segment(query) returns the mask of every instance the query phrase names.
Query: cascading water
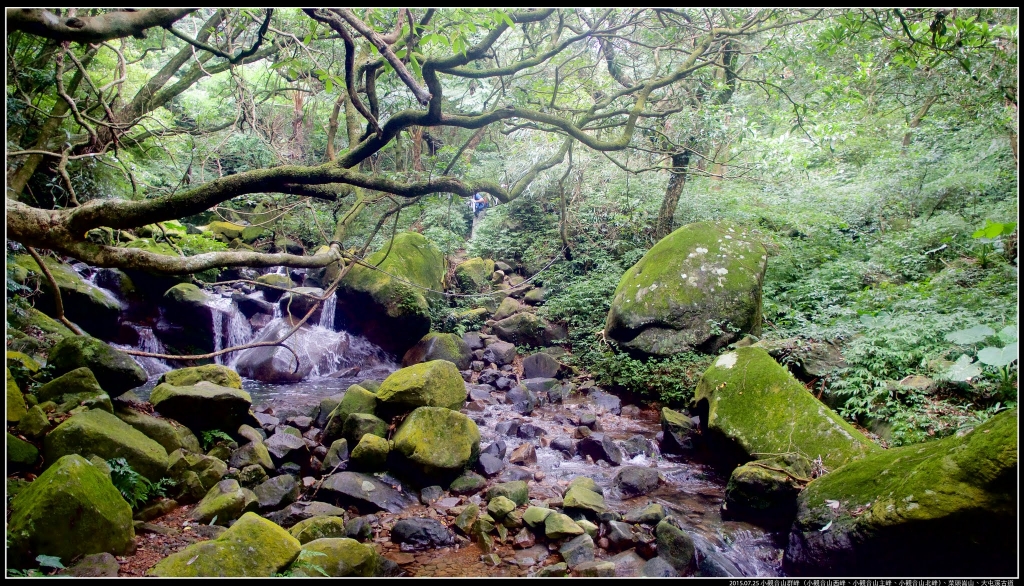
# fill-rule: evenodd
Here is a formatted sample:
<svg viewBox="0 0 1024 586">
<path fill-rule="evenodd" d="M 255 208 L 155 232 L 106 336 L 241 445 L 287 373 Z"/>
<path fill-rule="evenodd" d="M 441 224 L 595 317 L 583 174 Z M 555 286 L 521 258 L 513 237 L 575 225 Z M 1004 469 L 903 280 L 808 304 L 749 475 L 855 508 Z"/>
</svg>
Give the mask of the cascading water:
<svg viewBox="0 0 1024 586">
<path fill-rule="evenodd" d="M 247 343 L 253 339 L 253 331 L 248 319 L 240 312 L 237 306 L 230 298 L 220 297 L 208 304 L 212 310 L 214 345 L 214 350 L 217 351 Z M 215 363 L 233 367 L 240 353 L 234 352 L 215 357 Z"/>
<path fill-rule="evenodd" d="M 137 341 L 135 346 L 118 344 L 111 344 L 115 347 L 124 350 L 134 349 L 146 352 L 161 354 L 166 353 L 166 349 L 154 333 L 152 328 L 136 324 L 127 323 L 137 334 Z M 170 371 L 172 367 L 162 360 L 157 358 L 141 356 L 131 356 L 145 370 L 150 377 Z"/>
<path fill-rule="evenodd" d="M 320 327 L 330 330 L 334 330 L 335 312 L 337 301 L 337 295 L 332 295 L 323 302 L 321 317 L 319 323 Z"/>
<path fill-rule="evenodd" d="M 92 271 L 85 277 L 84 281 L 103 295 L 103 296 L 117 304 L 119 308 L 124 309 L 125 305 L 123 301 L 113 292 L 105 288 L 100 286 L 95 283 L 98 273 L 97 271 Z"/>
</svg>

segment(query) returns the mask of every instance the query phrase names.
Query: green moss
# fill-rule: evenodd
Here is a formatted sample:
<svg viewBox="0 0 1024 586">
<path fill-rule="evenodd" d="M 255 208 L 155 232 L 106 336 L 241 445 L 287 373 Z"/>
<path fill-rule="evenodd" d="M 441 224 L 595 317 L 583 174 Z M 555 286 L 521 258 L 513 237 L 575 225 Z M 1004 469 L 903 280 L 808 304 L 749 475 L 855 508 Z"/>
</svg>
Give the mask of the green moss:
<svg viewBox="0 0 1024 586">
<path fill-rule="evenodd" d="M 455 276 L 461 290 L 468 293 L 485 292 L 490 290 L 491 286 L 491 277 L 494 272 L 494 261 L 490 259 L 485 259 L 478 257 L 466 260 L 455 267 Z"/>
<path fill-rule="evenodd" d="M 191 515 L 192 519 L 204 524 L 214 523 L 226 526 L 229 522 L 238 518 L 248 510 L 255 509 L 258 504 L 255 494 L 251 491 L 240 486 L 236 479 L 227 479 L 216 483 L 196 506 Z"/>
<path fill-rule="evenodd" d="M 386 468 L 388 456 L 390 451 L 390 442 L 384 438 L 367 432 L 362 436 L 350 455 L 350 465 L 352 470 L 379 471 Z"/>
<path fill-rule="evenodd" d="M 247 421 L 252 401 L 248 393 L 240 389 L 216 385 L 202 380 L 194 386 L 177 386 L 165 383 L 156 386 L 150 396 L 150 402 L 163 415 L 180 422 L 196 432 L 211 429 L 234 430 Z"/>
<path fill-rule="evenodd" d="M 407 416 L 394 435 L 394 451 L 406 465 L 425 477 L 449 483 L 469 464 L 475 461 L 479 454 L 480 433 L 476 423 L 464 414 L 442 407 L 419 407 Z"/>
<path fill-rule="evenodd" d="M 299 554 L 301 547 L 300 543 L 286 531 L 276 524 L 250 512 L 244 515 L 217 539 L 197 543 L 167 557 L 147 572 L 148 575 L 168 577 L 270 577 L 281 571 L 293 562 Z"/>
<path fill-rule="evenodd" d="M 489 488 L 486 494 L 488 500 L 495 498 L 499 496 L 504 496 L 515 502 L 517 506 L 525 506 L 529 499 L 529 494 L 528 487 L 525 481 L 511 481 L 497 484 Z"/>
<path fill-rule="evenodd" d="M 125 245 L 126 248 L 130 248 L 141 249 L 151 253 L 169 256 L 179 256 L 172 246 L 163 242 L 156 242 L 149 238 L 139 238 Z"/>
<path fill-rule="evenodd" d="M 596 513 L 600 513 L 607 510 L 603 496 L 598 493 L 580 486 L 574 486 L 569 488 L 563 498 L 563 507 L 566 509 L 579 509 Z"/>
<path fill-rule="evenodd" d="M 743 333 L 759 334 L 761 322 L 761 286 L 766 266 L 767 251 L 745 229 L 723 222 L 701 222 L 682 227 L 660 241 L 635 265 L 625 272 L 616 289 L 605 327 L 606 334 L 632 350 L 654 355 L 667 355 L 691 349 L 702 344 L 713 335 L 708 320 L 722 320 Z"/>
<path fill-rule="evenodd" d="M 129 425 L 160 444 L 170 454 L 176 450 L 183 449 L 193 452 L 201 452 L 201 447 L 197 437 L 187 428 L 168 419 L 159 418 L 128 408 L 119 408 L 114 415 Z"/>
<path fill-rule="evenodd" d="M 560 513 L 552 513 L 546 516 L 544 523 L 544 532 L 546 537 L 555 540 L 584 534 L 585 530 L 581 527 L 567 515 Z"/>
<path fill-rule="evenodd" d="M 86 554 L 105 552 L 123 555 L 133 550 L 135 537 L 131 509 L 105 474 L 79 455 L 67 455 L 54 461 L 50 467 L 11 501 L 11 512 L 7 528 L 8 542 L 8 562 L 11 567 L 22 567 L 37 555 L 58 556 L 65 562 Z"/>
<path fill-rule="evenodd" d="M 341 400 L 331 413 L 324 429 L 324 442 L 329 443 L 340 437 L 345 423 L 349 415 L 354 413 L 375 414 L 377 399 L 375 394 L 359 385 L 352 385 L 346 391 Z"/>
<path fill-rule="evenodd" d="M 27 414 L 28 408 L 23 395 L 11 374 L 10 369 L 5 367 L 6 385 L 6 403 L 7 421 L 10 423 L 17 423 Z"/>
<path fill-rule="evenodd" d="M 471 353 L 469 348 L 460 335 L 452 333 L 437 333 L 433 332 L 427 334 L 411 348 L 406 352 L 402 362 L 404 366 L 435 360 L 446 360 L 456 365 L 457 369 L 464 370 L 469 368 Z"/>
<path fill-rule="evenodd" d="M 191 386 L 200 381 L 207 381 L 220 386 L 242 389 L 241 377 L 234 371 L 222 365 L 211 364 L 195 367 L 191 367 L 173 370 L 161 375 L 158 384 L 165 383 L 176 386 Z"/>
<path fill-rule="evenodd" d="M 305 544 L 302 549 L 306 551 L 321 553 L 325 555 L 309 557 L 308 563 L 319 567 L 331 577 L 372 577 L 377 575 L 382 562 L 381 558 L 373 547 L 349 538 L 322 538 Z M 317 571 L 301 567 L 297 561 L 293 568 L 292 575 L 297 577 L 304 576 L 322 576 Z"/>
<path fill-rule="evenodd" d="M 229 240 L 241 237 L 246 228 L 246 226 L 223 221 L 213 221 L 208 226 L 209 231 L 216 235 L 222 235 Z"/>
<path fill-rule="evenodd" d="M 435 360 L 403 368 L 393 373 L 384 380 L 377 392 L 379 405 L 387 410 L 410 410 L 420 406 L 441 407 L 452 409 L 461 409 L 467 395 L 465 385 L 457 367 L 451 362 L 444 360 Z"/>
<path fill-rule="evenodd" d="M 73 336 L 64 339 L 54 346 L 50 353 L 48 366 L 52 368 L 55 375 L 60 375 L 81 367 L 89 367 L 102 389 L 111 397 L 117 397 L 129 390 L 145 383 L 149 377 L 145 371 L 128 355 L 95 338 L 84 336 Z"/>
<path fill-rule="evenodd" d="M 256 288 L 263 293 L 264 297 L 267 301 L 272 303 L 277 302 L 282 296 L 286 292 L 279 288 L 291 289 L 296 286 L 289 276 L 276 273 L 261 275 L 256 279 L 257 283 Z M 273 287 L 260 286 L 261 284 L 269 285 Z"/>
<path fill-rule="evenodd" d="M 349 444 L 355 446 L 360 443 L 365 434 L 369 434 L 383 438 L 387 433 L 388 426 L 386 422 L 372 414 L 356 413 L 348 415 L 342 428 L 342 434 Z"/>
<path fill-rule="evenodd" d="M 7 462 L 14 467 L 30 467 L 38 460 L 39 452 L 37 448 L 30 443 L 23 440 L 13 435 L 8 432 L 6 436 L 6 442 Z"/>
<path fill-rule="evenodd" d="M 35 308 L 19 308 L 12 304 L 7 307 L 7 320 L 10 327 L 23 332 L 30 332 L 42 340 L 44 348 L 49 348 L 64 338 L 74 336 L 73 332 L 64 325 Z"/>
<path fill-rule="evenodd" d="M 301 521 L 288 530 L 291 535 L 297 539 L 302 545 L 318 539 L 345 537 L 345 521 L 343 517 L 321 515 Z"/>
<path fill-rule="evenodd" d="M 768 455 L 796 453 L 812 460 L 820 457 L 825 468 L 831 470 L 880 449 L 858 431 L 815 398 L 785 369 L 760 348 L 746 347 L 721 355 L 703 376 L 694 394 L 694 402 L 706 401 L 708 406 L 707 427 L 717 440 L 725 440 L 729 447 L 738 449 L 738 453 L 726 455 L 735 459 L 734 464 Z"/>
<path fill-rule="evenodd" d="M 106 460 L 113 458 L 124 458 L 138 473 L 155 482 L 164 476 L 168 466 L 167 452 L 162 446 L 109 413 L 99 410 L 89 410 L 77 414 L 62 423 L 47 435 L 44 441 L 44 453 L 46 462 L 55 462 L 62 457 L 71 454 L 96 455 Z"/>
</svg>

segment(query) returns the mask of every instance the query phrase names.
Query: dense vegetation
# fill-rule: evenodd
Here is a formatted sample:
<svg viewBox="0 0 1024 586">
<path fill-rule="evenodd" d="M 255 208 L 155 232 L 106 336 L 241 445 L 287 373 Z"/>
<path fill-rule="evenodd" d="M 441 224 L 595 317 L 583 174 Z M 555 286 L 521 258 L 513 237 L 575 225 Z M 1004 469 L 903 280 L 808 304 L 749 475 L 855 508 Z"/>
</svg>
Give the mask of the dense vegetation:
<svg viewBox="0 0 1024 586">
<path fill-rule="evenodd" d="M 510 263 L 548 289 L 545 317 L 568 324 L 569 361 L 606 386 L 671 405 L 684 404 L 712 357 L 688 353 L 661 360 L 640 360 L 614 350 L 600 335 L 620 276 L 672 227 L 721 218 L 754 227 L 771 251 L 764 286 L 764 338 L 836 342 L 846 363 L 809 385 L 850 420 L 866 425 L 894 446 L 954 433 L 1017 403 L 1017 10 L 530 10 L 233 10 L 163 11 L 156 22 L 105 23 L 104 11 L 66 10 L 52 24 L 37 11 L 8 10 L 7 252 L 18 242 L 101 266 L 131 266 L 214 279 L 222 267 L 320 266 L 382 248 L 395 231 L 418 230 L 449 255 L 485 256 Z M 175 219 L 194 226 L 224 219 L 263 227 L 252 245 L 186 235 L 169 256 L 117 244 L 138 238 L 164 240 Z M 434 329 L 459 331 L 475 325 L 456 316 L 480 300 L 456 296 L 434 307 Z M 471 236 L 472 214 L 464 200 L 479 190 L 490 194 L 494 204 Z M 908 375 L 925 375 L 937 383 L 920 390 L 895 384 Z M 8 303 L 22 303 L 25 292 L 8 278 Z"/>
</svg>

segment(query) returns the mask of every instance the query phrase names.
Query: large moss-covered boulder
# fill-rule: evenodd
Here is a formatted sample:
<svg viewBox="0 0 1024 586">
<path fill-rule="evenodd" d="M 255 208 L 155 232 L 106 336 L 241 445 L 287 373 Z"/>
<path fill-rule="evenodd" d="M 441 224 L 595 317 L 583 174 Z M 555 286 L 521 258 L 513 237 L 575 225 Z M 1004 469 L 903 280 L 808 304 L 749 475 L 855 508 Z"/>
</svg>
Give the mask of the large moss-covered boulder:
<svg viewBox="0 0 1024 586">
<path fill-rule="evenodd" d="M 489 292 L 491 289 L 491 281 L 494 270 L 494 261 L 490 259 L 485 259 L 478 257 L 466 260 L 455 267 L 455 277 L 461 291 L 468 293 L 478 293 Z"/>
<path fill-rule="evenodd" d="M 831 470 L 880 449 L 858 431 L 819 401 L 783 367 L 760 348 L 746 347 L 721 355 L 704 374 L 694 394 L 699 410 L 707 409 L 706 423 L 707 439 L 717 455 L 727 467 L 755 459 L 761 454 L 797 453 L 814 460 L 820 457 L 825 468 Z"/>
<path fill-rule="evenodd" d="M 80 455 L 67 455 L 58 459 L 32 483 L 18 493 L 11 502 L 10 515 L 7 527 L 8 567 L 23 567 L 38 555 L 58 556 L 66 563 L 81 555 L 104 552 L 122 555 L 129 553 L 134 549 L 134 531 L 131 508 L 111 482 L 109 476 Z"/>
<path fill-rule="evenodd" d="M 352 385 L 347 390 L 337 405 L 330 414 L 325 425 L 322 438 L 322 443 L 327 446 L 342 436 L 345 423 L 349 415 L 356 413 L 360 413 L 374 415 L 376 408 L 377 396 L 360 385 Z"/>
<path fill-rule="evenodd" d="M 269 273 L 261 276 L 256 279 L 257 283 L 256 288 L 263 292 L 264 298 L 271 303 L 276 302 L 285 294 L 287 290 L 294 288 L 295 284 L 288 275 L 273 273 Z"/>
<path fill-rule="evenodd" d="M 216 539 L 197 543 L 167 557 L 146 573 L 150 575 L 165 577 L 270 577 L 288 567 L 298 557 L 301 546 L 298 541 L 280 526 L 249 511 Z"/>
<path fill-rule="evenodd" d="M 148 375 L 130 356 L 95 338 L 87 336 L 73 336 L 58 342 L 50 351 L 48 364 L 53 370 L 54 375 L 62 375 L 78 368 L 85 367 L 90 369 L 101 387 L 112 399 L 128 391 L 145 383 L 148 379 Z"/>
<path fill-rule="evenodd" d="M 469 347 L 460 335 L 452 333 L 432 333 L 427 334 L 406 352 L 402 361 L 402 366 L 410 366 L 414 364 L 436 360 L 446 360 L 455 364 L 458 370 L 465 370 L 469 368 L 472 357 Z"/>
<path fill-rule="evenodd" d="M 371 545 L 361 543 L 351 538 L 340 537 L 318 539 L 305 544 L 302 548 L 305 551 L 314 552 L 325 555 L 308 555 L 308 565 L 293 564 L 291 576 L 302 577 L 313 577 L 323 575 L 307 566 L 312 565 L 319 567 L 330 577 L 372 577 L 377 576 L 383 560 Z"/>
<path fill-rule="evenodd" d="M 12 333 L 16 331 L 24 332 L 30 330 L 34 332 L 32 339 L 40 349 L 48 349 L 64 338 L 76 335 L 62 323 L 57 321 L 34 307 L 22 308 L 12 304 L 8 304 L 6 315 L 9 328 L 8 333 Z M 13 340 L 10 349 L 16 349 Z"/>
<path fill-rule="evenodd" d="M 178 348 L 189 348 L 191 352 L 205 353 L 214 351 L 215 345 L 216 310 L 212 304 L 214 298 L 192 283 L 180 283 L 168 289 L 159 301 L 164 311 L 161 319 L 156 325 L 157 332 L 164 341 Z"/>
<path fill-rule="evenodd" d="M 49 433 L 44 440 L 44 454 L 46 462 L 55 462 L 64 455 L 75 454 L 86 456 L 96 455 L 103 459 L 124 458 L 130 466 L 140 474 L 154 482 L 163 477 L 168 467 L 168 454 L 161 445 L 106 411 L 92 409 L 77 414 L 66 420 Z"/>
<path fill-rule="evenodd" d="M 772 529 L 785 530 L 791 523 L 796 511 L 796 499 L 799 492 L 812 476 L 811 462 L 800 456 L 790 454 L 784 456 L 753 461 L 733 469 L 727 484 L 722 511 L 723 518 L 750 521 Z"/>
<path fill-rule="evenodd" d="M 206 381 L 220 386 L 241 389 L 242 385 L 241 377 L 234 371 L 226 366 L 215 364 L 209 364 L 196 367 L 191 367 L 176 369 L 162 374 L 158 380 L 158 384 L 165 383 L 176 386 L 191 386 L 201 381 Z"/>
<path fill-rule="evenodd" d="M 379 267 L 379 271 L 359 265 L 352 268 L 342 280 L 338 290 L 335 329 L 342 329 L 363 335 L 389 353 L 400 356 L 428 332 L 431 324 L 427 300 L 428 290 L 441 291 L 444 272 L 444 257 L 434 244 L 418 233 L 405 232 L 395 236 L 391 245 L 369 256 L 366 263 Z"/>
<path fill-rule="evenodd" d="M 225 479 L 216 483 L 196 506 L 191 513 L 191 519 L 204 524 L 218 524 L 226 526 L 232 521 L 241 517 L 243 513 L 256 510 L 259 505 L 259 500 L 256 494 L 251 490 L 241 487 L 236 479 Z"/>
<path fill-rule="evenodd" d="M 299 522 L 288 530 L 290 534 L 298 539 L 301 544 L 305 544 L 320 539 L 346 537 L 345 524 L 347 523 L 343 517 L 327 515 L 320 515 Z"/>
<path fill-rule="evenodd" d="M 24 396 L 13 378 L 9 369 L 5 367 L 6 387 L 6 401 L 7 423 L 17 423 L 28 413 L 28 407 L 25 401 Z"/>
<path fill-rule="evenodd" d="M 552 344 L 567 337 L 563 326 L 552 324 L 532 313 L 522 312 L 498 321 L 491 326 L 494 334 L 503 340 L 514 344 L 538 347 Z"/>
<path fill-rule="evenodd" d="M 803 576 L 961 576 L 988 577 L 1017 575 L 1018 552 L 1018 413 L 1015 409 L 999 414 L 962 437 L 954 437 L 881 451 L 853 462 L 811 482 L 798 496 L 798 510 L 784 558 L 786 575 Z"/>
<path fill-rule="evenodd" d="M 208 229 L 217 239 L 226 243 L 236 238 L 240 238 L 246 227 L 235 223 L 223 221 L 213 221 L 208 225 Z"/>
<path fill-rule="evenodd" d="M 151 394 L 150 401 L 156 410 L 162 415 L 180 422 L 196 433 L 208 430 L 217 429 L 230 431 L 237 430 L 240 425 L 249 421 L 249 409 L 252 403 L 250 395 L 243 390 L 217 385 L 204 380 L 191 386 L 177 386 L 166 383 L 158 385 Z"/>
<path fill-rule="evenodd" d="M 378 399 L 378 408 L 384 413 L 406 412 L 421 406 L 440 407 L 457 410 L 461 408 L 467 396 L 465 385 L 457 367 L 453 363 L 446 360 L 434 360 L 403 368 L 389 375 L 382 383 L 376 394 Z"/>
<path fill-rule="evenodd" d="M 107 339 L 113 339 L 117 334 L 121 302 L 105 291 L 84 280 L 74 269 L 51 258 L 43 258 L 44 264 L 54 278 L 61 296 L 66 317 L 90 334 Z M 49 282 L 33 258 L 28 255 L 15 255 L 14 262 L 39 281 L 42 294 L 36 301 L 36 307 L 48 315 L 56 315 L 55 297 Z"/>
<path fill-rule="evenodd" d="M 119 406 L 114 413 L 121 420 L 161 445 L 169 454 L 177 450 L 182 449 L 194 452 L 201 452 L 201 448 L 198 438 L 190 429 L 170 419 L 156 417 L 129 407 Z"/>
<path fill-rule="evenodd" d="M 113 412 L 111 400 L 101 387 L 90 369 L 86 367 L 81 367 L 66 373 L 39 387 L 35 393 L 41 402 L 52 401 L 60 405 L 59 411 L 68 411 L 73 408 L 82 405 L 97 409 Z"/>
<path fill-rule="evenodd" d="M 759 336 L 762 318 L 761 288 L 766 267 L 767 250 L 745 229 L 722 222 L 703 222 L 684 226 L 662 239 L 624 274 L 616 290 L 605 325 L 605 336 L 638 355 L 667 356 L 694 349 L 712 353 L 750 332 Z"/>
<path fill-rule="evenodd" d="M 466 415 L 443 407 L 419 407 L 407 416 L 394 435 L 392 455 L 399 461 L 402 470 L 410 470 L 424 485 L 439 484 L 447 485 L 461 473 L 466 466 L 474 462 L 479 455 L 480 433 L 476 423 Z"/>
</svg>

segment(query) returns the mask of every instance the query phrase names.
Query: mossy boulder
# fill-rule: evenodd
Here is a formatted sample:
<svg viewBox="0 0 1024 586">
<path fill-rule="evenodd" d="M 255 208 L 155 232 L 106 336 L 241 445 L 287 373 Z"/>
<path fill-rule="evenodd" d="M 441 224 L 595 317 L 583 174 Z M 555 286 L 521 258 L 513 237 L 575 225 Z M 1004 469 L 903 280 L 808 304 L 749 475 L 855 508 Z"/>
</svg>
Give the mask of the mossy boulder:
<svg viewBox="0 0 1024 586">
<path fill-rule="evenodd" d="M 492 325 L 493 333 L 503 340 L 518 345 L 538 347 L 548 345 L 565 338 L 564 329 L 552 324 L 532 313 L 522 312 L 498 321 Z"/>
<path fill-rule="evenodd" d="M 1001 413 L 962 437 L 953 437 L 876 452 L 814 480 L 798 495 L 798 510 L 784 558 L 784 571 L 791 576 L 903 576 L 988 577 L 1016 575 L 1018 551 L 1017 529 L 1018 409 Z"/>
<path fill-rule="evenodd" d="M 201 453 L 182 449 L 177 449 L 169 454 L 167 475 L 176 479 L 184 479 L 190 471 L 195 474 L 204 492 L 209 491 L 222 480 L 228 471 L 227 464 L 218 458 Z"/>
<path fill-rule="evenodd" d="M 348 416 L 354 413 L 375 414 L 377 395 L 359 385 L 353 385 L 348 388 L 338 404 L 329 415 L 323 433 L 322 443 L 327 445 L 341 437 L 343 428 Z"/>
<path fill-rule="evenodd" d="M 380 471 L 386 468 L 389 453 L 391 449 L 389 440 L 373 434 L 366 433 L 361 438 L 356 446 L 351 452 L 349 461 L 351 469 L 365 471 Z"/>
<path fill-rule="evenodd" d="M 192 283 L 180 283 L 168 289 L 160 300 L 161 307 L 165 310 L 161 319 L 157 326 L 157 331 L 166 342 L 177 347 L 192 348 L 196 351 L 211 352 L 215 349 L 215 310 L 212 305 L 214 298 Z"/>
<path fill-rule="evenodd" d="M 352 413 L 346 419 L 342 427 L 342 434 L 347 441 L 349 445 L 356 446 L 361 442 L 363 437 L 368 434 L 383 438 L 387 434 L 388 424 L 383 420 L 371 414 L 359 413 Z"/>
<path fill-rule="evenodd" d="M 53 277 L 61 296 L 66 317 L 90 334 L 107 339 L 112 339 L 118 334 L 118 319 L 122 307 L 120 302 L 108 293 L 86 281 L 72 268 L 51 258 L 43 258 L 44 264 Z M 14 263 L 39 280 L 42 294 L 36 302 L 36 308 L 49 315 L 56 315 L 55 297 L 51 285 L 33 258 L 28 255 L 14 255 Z"/>
<path fill-rule="evenodd" d="M 6 401 L 7 423 L 17 423 L 28 413 L 28 408 L 23 395 L 12 375 L 9 368 L 5 367 L 6 387 Z"/>
<path fill-rule="evenodd" d="M 291 535 L 298 539 L 301 544 L 305 544 L 320 539 L 346 537 L 345 524 L 345 518 L 337 516 L 319 515 L 299 522 L 288 530 Z"/>
<path fill-rule="evenodd" d="M 774 454 L 797 453 L 811 460 L 820 458 L 825 468 L 831 470 L 881 449 L 819 401 L 783 367 L 760 348 L 746 347 L 721 355 L 704 374 L 696 389 L 694 399 L 700 411 L 706 409 L 707 440 L 722 463 L 729 468 L 757 458 L 756 454 Z"/>
<path fill-rule="evenodd" d="M 301 547 L 300 543 L 280 526 L 249 511 L 216 539 L 197 543 L 167 557 L 146 573 L 150 575 L 166 577 L 270 577 L 288 567 L 298 557 Z"/>
<path fill-rule="evenodd" d="M 53 401 L 59 405 L 58 412 L 66 412 L 81 405 L 113 413 L 113 408 L 110 397 L 104 392 L 90 369 L 85 366 L 66 373 L 41 386 L 37 389 L 36 394 L 40 401 Z"/>
<path fill-rule="evenodd" d="M 246 226 L 224 221 L 213 221 L 208 226 L 208 230 L 220 240 L 227 242 L 242 236 Z"/>
<path fill-rule="evenodd" d="M 453 363 L 446 360 L 434 360 L 400 369 L 388 376 L 377 391 L 378 407 L 384 413 L 408 412 L 420 406 L 441 407 L 456 410 L 461 408 L 467 397 L 466 387 L 457 367 Z"/>
<path fill-rule="evenodd" d="M 511 481 L 494 485 L 489 488 L 486 493 L 487 500 L 493 499 L 499 496 L 504 496 L 516 503 L 517 507 L 526 505 L 529 499 L 529 493 L 526 481 Z"/>
<path fill-rule="evenodd" d="M 50 422 L 46 413 L 38 404 L 28 409 L 26 413 L 19 421 L 17 427 L 18 432 L 32 439 L 37 439 L 43 436 L 43 435 L 50 426 Z"/>
<path fill-rule="evenodd" d="M 199 441 L 195 434 L 185 426 L 169 419 L 155 417 L 143 412 L 127 407 L 119 406 L 114 413 L 119 419 L 158 443 L 170 454 L 176 450 L 182 449 L 194 452 L 201 452 L 201 447 Z"/>
<path fill-rule="evenodd" d="M 474 463 L 479 454 L 480 432 L 475 422 L 462 413 L 441 407 L 419 407 L 407 416 L 394 435 L 392 453 L 403 470 L 410 470 L 424 486 L 435 484 L 449 485 L 468 465 Z"/>
<path fill-rule="evenodd" d="M 217 385 L 204 380 L 191 386 L 177 386 L 166 383 L 160 384 L 151 392 L 150 401 L 156 410 L 162 414 L 183 424 L 196 433 L 214 429 L 229 430 L 237 430 L 240 425 L 249 421 L 249 409 L 252 403 L 250 395 L 243 390 Z"/>
<path fill-rule="evenodd" d="M 103 459 L 124 458 L 130 466 L 140 474 L 154 482 L 163 477 L 168 467 L 168 454 L 161 445 L 106 411 L 91 409 L 74 415 L 52 430 L 44 439 L 44 453 L 46 462 L 56 462 L 59 458 L 71 454 L 77 454 L 85 456 L 96 455 Z"/>
<path fill-rule="evenodd" d="M 494 272 L 494 261 L 490 259 L 485 259 L 477 257 L 466 260 L 455 267 L 455 277 L 461 291 L 468 293 L 484 293 L 491 291 L 491 277 Z"/>
<path fill-rule="evenodd" d="M 324 538 L 309 542 L 302 547 L 303 551 L 315 552 L 323 555 L 308 555 L 308 563 L 323 569 L 326 574 L 331 577 L 373 577 L 378 575 L 383 561 L 375 549 L 370 545 L 361 543 L 351 538 L 338 537 L 336 538 Z M 296 564 L 292 567 L 291 576 L 306 577 L 323 576 L 318 571 Z"/>
<path fill-rule="evenodd" d="M 239 237 L 244 243 L 250 245 L 260 238 L 268 237 L 271 233 L 271 232 L 260 226 L 247 226 L 243 228 Z"/>
<path fill-rule="evenodd" d="M 452 333 L 432 333 L 427 334 L 406 352 L 401 363 L 406 367 L 415 364 L 436 360 L 446 360 L 455 364 L 458 370 L 465 370 L 469 368 L 472 357 L 469 347 L 460 335 Z"/>
<path fill-rule="evenodd" d="M 34 465 L 38 459 L 39 453 L 38 449 L 32 444 L 17 437 L 8 432 L 6 436 L 6 449 L 8 466 L 12 469 L 20 469 L 29 468 Z"/>
<path fill-rule="evenodd" d="M 48 364 L 53 370 L 54 375 L 62 375 L 78 368 L 85 367 L 89 368 L 102 389 L 112 398 L 118 397 L 129 390 L 145 383 L 148 379 L 148 375 L 130 356 L 95 338 L 87 336 L 73 336 L 60 341 L 51 349 Z"/>
<path fill-rule="evenodd" d="M 392 243 L 367 258 L 367 263 L 378 267 L 380 271 L 359 265 L 352 268 L 342 280 L 338 290 L 335 329 L 342 329 L 360 334 L 395 356 L 401 356 L 430 330 L 430 317 L 427 296 L 432 294 L 425 290 L 441 291 L 444 272 L 444 256 L 434 244 L 418 233 L 405 232 L 395 236 Z"/>
<path fill-rule="evenodd" d="M 218 524 L 226 526 L 232 521 L 241 517 L 243 513 L 255 510 L 259 503 L 258 498 L 252 490 L 241 487 L 236 479 L 225 479 L 215 484 L 197 505 L 191 514 L 191 519 L 204 524 Z"/>
<path fill-rule="evenodd" d="M 501 321 L 515 314 L 520 311 L 521 307 L 518 301 L 511 297 L 507 297 L 501 301 L 492 317 L 496 321 Z"/>
<path fill-rule="evenodd" d="M 12 499 L 7 529 L 8 567 L 22 567 L 38 555 L 58 556 L 66 563 L 82 555 L 105 552 L 121 555 L 127 554 L 134 550 L 134 531 L 131 508 L 111 482 L 108 476 L 80 455 L 67 455 L 58 459 L 42 474 Z"/>
<path fill-rule="evenodd" d="M 10 333 L 14 331 L 27 332 L 32 330 L 35 340 L 39 341 L 39 348 L 48 349 L 64 338 L 76 335 L 63 324 L 35 308 L 22 308 L 9 303 L 6 314 Z"/>
<path fill-rule="evenodd" d="M 241 377 L 234 371 L 228 367 L 216 364 L 209 364 L 196 367 L 190 367 L 173 370 L 162 374 L 158 380 L 158 384 L 167 383 L 174 386 L 191 386 L 201 381 L 206 381 L 224 387 L 242 389 Z"/>
<path fill-rule="evenodd" d="M 263 293 L 264 297 L 267 301 L 272 303 L 276 302 L 289 290 L 296 286 L 289 276 L 276 273 L 262 275 L 256 279 L 257 283 L 256 288 Z"/>
<path fill-rule="evenodd" d="M 660 421 L 663 433 L 663 439 L 661 443 L 661 453 L 667 453 L 684 454 L 689 452 L 694 448 L 692 437 L 695 427 L 691 418 L 688 414 L 672 410 L 667 407 L 662 407 Z"/>
<path fill-rule="evenodd" d="M 563 498 L 563 507 L 568 510 L 577 510 L 587 513 L 596 514 L 604 512 L 607 510 L 603 496 L 599 493 L 580 485 L 569 487 Z"/>
<path fill-rule="evenodd" d="M 702 222 L 681 227 L 661 240 L 624 274 L 615 292 L 605 326 L 605 336 L 634 354 L 663 357 L 694 349 L 711 354 L 749 333 L 759 335 L 762 320 L 761 289 L 767 262 L 767 251 L 748 230 L 723 222 Z"/>
<path fill-rule="evenodd" d="M 772 529 L 785 530 L 791 523 L 796 511 L 796 499 L 799 492 L 812 475 L 812 464 L 804 458 L 792 454 L 782 457 L 758 460 L 745 464 L 734 469 L 727 483 L 722 511 L 723 518 L 750 521 Z"/>
</svg>

